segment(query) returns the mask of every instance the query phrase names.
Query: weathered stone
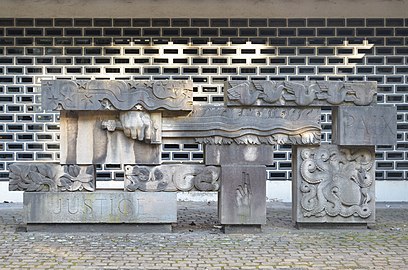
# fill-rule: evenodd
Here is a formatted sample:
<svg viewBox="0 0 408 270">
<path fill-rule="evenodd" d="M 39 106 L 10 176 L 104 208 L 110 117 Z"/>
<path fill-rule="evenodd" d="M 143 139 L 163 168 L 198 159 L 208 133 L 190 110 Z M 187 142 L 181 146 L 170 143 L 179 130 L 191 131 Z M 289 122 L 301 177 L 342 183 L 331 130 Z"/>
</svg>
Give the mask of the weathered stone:
<svg viewBox="0 0 408 270">
<path fill-rule="evenodd" d="M 221 106 L 196 106 L 192 112 L 187 116 L 168 118 L 163 118 L 162 133 L 163 138 L 195 138 L 197 142 L 207 144 L 230 144 L 233 142 L 240 144 L 319 144 L 321 135 L 320 116 L 321 112 L 320 108 L 255 108 L 251 109 L 239 108 L 228 108 Z"/>
<path fill-rule="evenodd" d="M 125 167 L 125 179 L 124 183 L 126 191 L 136 191 L 138 190 L 145 191 L 217 191 L 219 187 L 219 182 L 220 168 L 212 166 L 208 166 L 196 164 L 168 164 L 170 165 L 152 166 L 131 166 L 129 165 Z"/>
<path fill-rule="evenodd" d="M 372 223 L 375 219 L 375 160 L 374 147 L 344 147 L 333 145 L 322 145 L 318 147 L 308 147 L 302 146 L 294 147 L 292 155 L 293 172 L 292 193 L 293 222 L 298 223 Z"/>
<path fill-rule="evenodd" d="M 228 145 L 223 145 L 205 144 L 204 157 L 205 164 L 210 165 L 230 165 L 234 164 L 247 165 L 269 165 L 273 164 L 273 154 L 274 146 L 266 145 L 238 145 L 235 143 Z"/>
<path fill-rule="evenodd" d="M 354 105 L 363 106 L 375 104 L 377 91 L 376 82 L 347 82 L 309 81 L 297 82 L 287 81 L 227 81 L 224 88 L 226 90 L 224 99 L 227 106 L 323 106 Z"/>
<path fill-rule="evenodd" d="M 266 220 L 266 166 L 227 165 L 221 165 L 221 184 L 218 202 L 219 215 L 220 223 L 227 225 L 239 224 L 244 225 L 244 224 L 248 225 L 265 224 Z"/>
<path fill-rule="evenodd" d="M 383 105 L 379 106 L 357 107 L 351 107 L 341 106 L 333 109 L 333 126 L 332 139 L 335 144 L 342 145 L 395 145 L 397 137 L 397 120 L 396 118 L 397 110 L 395 106 L 390 106 Z"/>
<path fill-rule="evenodd" d="M 61 114 L 60 128 L 61 134 L 61 155 L 60 160 L 61 164 L 153 164 L 160 164 L 161 160 L 161 145 L 147 143 L 138 139 L 147 139 L 147 128 L 142 126 L 140 130 L 145 133 L 143 137 L 140 136 L 135 139 L 131 137 L 127 137 L 125 133 L 121 131 L 109 131 L 103 128 L 103 123 L 110 121 L 118 121 L 118 112 L 98 112 L 98 114 L 92 114 L 85 112 L 63 112 Z M 160 126 L 160 122 L 161 116 L 150 117 L 152 118 L 150 141 L 154 139 L 156 143 L 159 136 L 156 131 L 160 129 L 153 128 Z"/>
<path fill-rule="evenodd" d="M 16 191 L 39 192 L 49 191 L 51 192 L 62 191 L 95 191 L 95 170 L 94 166 L 62 165 L 50 163 L 14 163 L 9 166 L 10 172 L 9 191 Z"/>
<path fill-rule="evenodd" d="M 165 192 L 157 193 L 151 192 L 147 193 L 141 192 L 129 193 L 117 191 L 99 191 L 91 193 L 62 193 L 46 192 L 24 193 L 24 201 L 25 223 L 75 223 L 79 224 L 86 223 L 171 223 L 177 221 L 177 206 L 176 193 L 171 193 Z"/>
<path fill-rule="evenodd" d="M 57 80 L 46 80 L 42 82 L 42 103 L 43 109 L 50 110 L 84 110 L 88 111 L 99 110 L 137 110 L 144 109 L 150 111 L 160 109 L 175 111 L 190 111 L 192 108 L 192 96 L 193 88 L 192 81 L 115 81 L 99 80 L 79 81 Z"/>
</svg>

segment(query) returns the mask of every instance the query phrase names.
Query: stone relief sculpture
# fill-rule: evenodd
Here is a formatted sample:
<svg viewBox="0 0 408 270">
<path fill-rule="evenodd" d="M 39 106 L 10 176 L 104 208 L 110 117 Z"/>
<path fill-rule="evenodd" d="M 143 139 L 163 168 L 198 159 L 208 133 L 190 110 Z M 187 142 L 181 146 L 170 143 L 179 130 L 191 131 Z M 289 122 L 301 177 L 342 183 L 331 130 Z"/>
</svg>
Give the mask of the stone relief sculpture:
<svg viewBox="0 0 408 270">
<path fill-rule="evenodd" d="M 370 216 L 374 210 L 374 187 L 373 182 L 375 181 L 374 168 L 375 157 L 373 149 L 363 148 L 340 148 L 336 146 L 322 146 L 318 148 L 304 148 L 300 150 L 301 161 L 300 168 L 300 202 L 304 217 L 308 217 L 312 216 L 321 217 L 327 215 L 331 217 L 341 216 L 345 218 L 352 216 L 357 216 L 364 219 Z"/>
<path fill-rule="evenodd" d="M 79 81 L 56 80 L 52 81 L 42 81 L 42 105 L 45 110 L 120 110 L 124 111 L 131 110 L 139 110 L 143 109 L 151 111 L 160 109 L 180 111 L 188 111 L 192 109 L 192 81 L 109 81 L 99 80 Z"/>
<path fill-rule="evenodd" d="M 211 144 L 230 144 L 234 142 L 238 144 L 283 144 L 287 143 L 292 144 L 319 144 L 321 135 L 320 118 L 321 113 L 319 108 L 302 109 L 298 108 L 228 108 L 220 106 L 197 106 L 188 116 L 166 119 L 163 121 L 162 132 L 164 138 L 174 138 L 193 137 L 198 143 Z"/>
<path fill-rule="evenodd" d="M 238 216 L 248 217 L 251 216 L 251 205 L 252 195 L 253 197 L 251 186 L 250 177 L 249 173 L 245 172 L 242 172 L 242 181 L 238 186 L 236 189 L 236 203 L 238 211 Z"/>
<path fill-rule="evenodd" d="M 220 167 L 188 164 L 183 165 L 179 164 L 173 164 L 175 165 L 147 166 L 131 166 L 129 165 L 125 167 L 125 191 L 190 191 L 194 190 L 201 191 L 217 191 L 219 187 Z"/>
<path fill-rule="evenodd" d="M 39 164 L 41 163 L 33 164 L 24 164 L 20 163 L 10 165 L 10 177 L 9 190 L 14 191 L 41 192 L 50 191 L 54 192 L 59 191 L 95 191 L 95 175 L 93 166 L 86 166 L 68 165 L 62 166 L 58 164 Z"/>
<path fill-rule="evenodd" d="M 362 106 L 371 105 L 376 103 L 376 84 L 373 82 L 355 82 L 351 83 L 347 82 L 308 81 L 301 82 L 280 81 L 228 81 L 225 86 L 225 98 L 227 106 L 321 106 L 354 105 Z"/>
<path fill-rule="evenodd" d="M 376 106 L 376 82 L 310 81 L 226 81 L 224 105 L 193 106 L 193 85 L 191 81 L 115 81 L 93 80 L 84 81 L 48 80 L 42 82 L 42 106 L 48 110 L 61 110 L 61 149 L 60 164 L 41 164 L 17 163 L 10 166 L 10 190 L 27 190 L 24 200 L 28 210 L 27 223 L 100 223 L 157 223 L 171 230 L 171 223 L 177 220 L 176 191 L 219 191 L 219 216 L 221 224 L 228 226 L 260 226 L 266 222 L 266 166 L 272 164 L 275 145 L 286 144 L 293 145 L 293 218 L 295 223 L 373 223 L 375 215 L 374 147 L 376 143 L 394 144 L 396 132 L 395 109 Z M 161 164 L 161 144 L 180 140 L 204 144 L 204 164 Z M 124 164 L 124 191 L 96 191 L 94 165 L 103 164 Z M 333 142 L 339 145 L 319 145 L 321 137 L 321 106 L 333 107 Z M 54 217 L 38 210 L 40 200 L 50 203 L 46 208 Z M 90 193 L 75 191 L 95 191 Z"/>
</svg>

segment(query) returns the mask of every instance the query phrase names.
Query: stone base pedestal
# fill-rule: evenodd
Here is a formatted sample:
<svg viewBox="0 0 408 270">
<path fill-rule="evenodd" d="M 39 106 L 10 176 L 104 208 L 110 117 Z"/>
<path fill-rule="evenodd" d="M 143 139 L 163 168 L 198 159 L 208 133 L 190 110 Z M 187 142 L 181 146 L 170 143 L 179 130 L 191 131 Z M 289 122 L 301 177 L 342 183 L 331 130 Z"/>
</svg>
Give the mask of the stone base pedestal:
<svg viewBox="0 0 408 270">
<path fill-rule="evenodd" d="M 63 224 L 80 228 L 86 225 L 90 227 L 103 228 L 103 226 L 116 224 L 118 225 L 142 224 L 165 224 L 168 228 L 169 224 L 177 222 L 177 202 L 176 193 L 164 192 L 138 192 L 128 193 L 121 191 L 99 191 L 91 193 L 81 192 L 70 193 L 66 192 L 24 192 L 24 220 L 27 225 L 32 228 L 42 228 L 38 225 L 46 225 L 50 228 L 49 224 Z M 138 225 L 133 230 L 137 230 Z"/>
<path fill-rule="evenodd" d="M 262 225 L 224 225 L 222 231 L 226 234 L 248 234 L 261 233 L 262 231 Z"/>
<path fill-rule="evenodd" d="M 221 166 L 221 185 L 219 195 L 218 206 L 220 223 L 224 225 L 260 225 L 265 224 L 266 220 L 266 166 L 227 165 Z"/>
<path fill-rule="evenodd" d="M 79 232 L 86 233 L 172 233 L 172 224 L 107 224 L 109 223 L 101 224 L 57 224 L 53 224 L 27 224 L 25 230 L 28 232 L 40 232 L 63 233 L 75 233 Z"/>
</svg>

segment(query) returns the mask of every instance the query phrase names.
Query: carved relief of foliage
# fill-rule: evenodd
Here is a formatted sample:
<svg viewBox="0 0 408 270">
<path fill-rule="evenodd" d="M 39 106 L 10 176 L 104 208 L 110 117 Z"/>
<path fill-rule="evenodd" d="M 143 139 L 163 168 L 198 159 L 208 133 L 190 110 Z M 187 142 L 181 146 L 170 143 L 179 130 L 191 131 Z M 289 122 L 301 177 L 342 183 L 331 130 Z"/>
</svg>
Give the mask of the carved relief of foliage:
<svg viewBox="0 0 408 270">
<path fill-rule="evenodd" d="M 10 175 L 9 190 L 19 190 L 31 192 L 40 191 L 56 191 L 57 189 L 55 179 L 56 171 L 53 167 L 53 165 L 47 164 L 11 164 L 10 167 Z"/>
<path fill-rule="evenodd" d="M 89 171 L 83 172 L 79 166 L 75 165 L 67 165 L 63 167 L 65 172 L 59 179 L 59 186 L 61 189 L 61 191 L 83 191 L 81 190 L 91 191 L 91 192 L 95 190 L 94 183 L 94 178 L 92 174 L 89 174 Z"/>
</svg>

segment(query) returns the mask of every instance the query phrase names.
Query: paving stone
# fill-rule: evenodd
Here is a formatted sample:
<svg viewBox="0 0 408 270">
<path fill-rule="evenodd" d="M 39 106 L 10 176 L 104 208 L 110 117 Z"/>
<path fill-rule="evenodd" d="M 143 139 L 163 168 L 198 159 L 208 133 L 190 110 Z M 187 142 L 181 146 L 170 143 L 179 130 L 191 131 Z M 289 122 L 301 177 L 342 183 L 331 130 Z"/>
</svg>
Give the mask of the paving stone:
<svg viewBox="0 0 408 270">
<path fill-rule="evenodd" d="M 0 203 L 0 269 L 223 269 L 302 269 L 405 269 L 408 264 L 408 204 L 393 204 L 389 207 L 379 204 L 376 210 L 376 226 L 369 230 L 333 229 L 318 230 L 314 229 L 296 230 L 291 223 L 291 211 L 290 204 L 278 203 L 267 203 L 266 221 L 262 234 L 242 235 L 226 235 L 213 226 L 218 224 L 216 202 L 204 203 L 178 202 L 178 221 L 174 226 L 173 233 L 138 234 L 134 233 L 33 233 L 16 232 L 16 228 L 22 224 L 22 204 L 15 204 L 9 208 Z"/>
</svg>

